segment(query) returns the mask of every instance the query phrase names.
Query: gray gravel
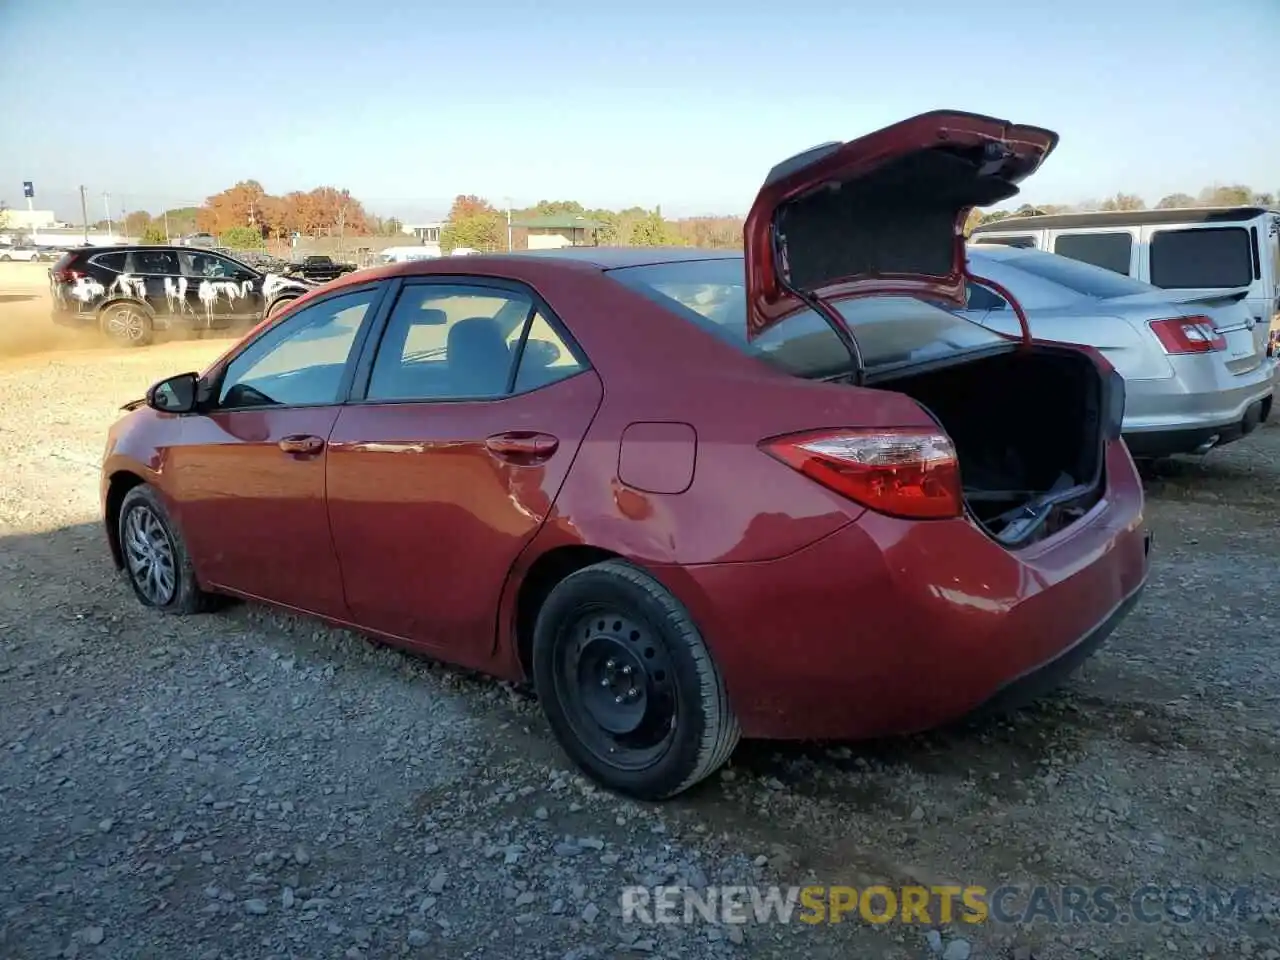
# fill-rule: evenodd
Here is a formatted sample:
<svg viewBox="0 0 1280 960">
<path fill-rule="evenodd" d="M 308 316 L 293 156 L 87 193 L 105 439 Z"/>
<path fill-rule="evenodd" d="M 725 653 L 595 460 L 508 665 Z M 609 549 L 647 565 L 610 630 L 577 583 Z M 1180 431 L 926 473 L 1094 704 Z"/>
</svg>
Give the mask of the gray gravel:
<svg viewBox="0 0 1280 960">
<path fill-rule="evenodd" d="M 1148 482 L 1156 554 L 1154 578 L 1138 610 L 1065 692 L 1007 721 L 890 742 L 841 746 L 742 745 L 729 768 L 707 787 L 663 806 L 639 805 L 596 790 L 569 769 L 527 693 L 377 647 L 358 637 L 252 604 L 185 620 L 145 612 L 111 570 L 97 519 L 97 459 L 113 409 L 165 373 L 199 367 L 226 343 L 41 356 L 0 363 L 0 894 L 0 958 L 485 958 L 727 957 L 1022 958 L 1183 956 L 1279 958 L 1277 802 L 1280 797 L 1280 594 L 1275 583 L 1280 427 L 1271 427 L 1203 461 L 1161 466 Z M 985 884 L 1250 886 L 1256 890 L 1243 919 L 1209 924 L 1194 910 L 1151 924 L 917 925 L 662 925 L 623 924 L 618 900 L 623 885 L 945 883 Z"/>
</svg>

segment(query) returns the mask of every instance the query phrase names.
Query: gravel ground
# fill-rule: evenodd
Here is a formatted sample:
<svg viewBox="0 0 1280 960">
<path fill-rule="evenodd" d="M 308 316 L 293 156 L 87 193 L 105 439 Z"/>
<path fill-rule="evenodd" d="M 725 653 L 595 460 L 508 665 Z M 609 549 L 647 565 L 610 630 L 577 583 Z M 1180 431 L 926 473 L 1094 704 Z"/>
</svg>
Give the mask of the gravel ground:
<svg viewBox="0 0 1280 960">
<path fill-rule="evenodd" d="M 1280 595 L 1275 586 L 1280 427 L 1272 426 L 1202 461 L 1165 464 L 1149 477 L 1149 511 L 1156 538 L 1153 582 L 1134 614 L 1064 692 L 1009 720 L 902 740 L 843 746 L 743 745 L 726 771 L 706 787 L 662 806 L 638 805 L 593 789 L 569 768 L 527 693 L 377 647 L 356 636 L 252 604 L 185 620 L 144 611 L 111 569 L 97 518 L 97 457 L 115 409 L 164 374 L 199 367 L 227 342 L 35 353 L 27 332 L 19 356 L 0 360 L 0 938 L 0 957 L 207 958 L 566 958 L 679 957 L 1036 958 L 1182 956 L 1280 959 L 1278 813 L 1280 794 Z M 1113 887 L 1123 899 L 1146 884 L 1253 889 L 1241 915 L 1213 922 L 1180 901 L 1150 902 L 1160 923 L 898 924 L 640 925 L 621 921 L 618 896 L 625 885 L 946 883 Z M 15 319 L 0 301 L 0 338 Z"/>
</svg>

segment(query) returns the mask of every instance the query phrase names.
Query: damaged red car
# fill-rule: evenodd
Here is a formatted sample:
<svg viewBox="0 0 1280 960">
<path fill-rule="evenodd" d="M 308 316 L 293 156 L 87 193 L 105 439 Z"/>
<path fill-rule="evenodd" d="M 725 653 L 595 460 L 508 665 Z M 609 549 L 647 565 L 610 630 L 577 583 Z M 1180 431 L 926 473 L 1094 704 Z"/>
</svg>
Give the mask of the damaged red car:
<svg viewBox="0 0 1280 960">
<path fill-rule="evenodd" d="M 966 268 L 961 227 L 970 208 L 1007 200 L 1056 146 L 1053 132 L 967 113 L 935 112 L 794 157 L 771 171 L 748 216 L 743 252 L 596 248 L 412 262 L 353 274 L 304 296 L 253 331 L 206 370 L 161 381 L 111 429 L 102 474 L 102 500 L 112 556 L 144 605 L 192 614 L 224 595 L 268 601 L 502 678 L 532 680 L 554 735 L 582 770 L 613 789 L 642 798 L 671 797 L 710 775 L 742 738 L 853 739 L 914 731 L 1030 698 L 1078 665 L 1128 612 L 1147 578 L 1149 545 L 1140 480 L 1120 436 L 1125 383 L 1095 350 L 995 333 L 943 309 L 964 299 Z"/>
</svg>

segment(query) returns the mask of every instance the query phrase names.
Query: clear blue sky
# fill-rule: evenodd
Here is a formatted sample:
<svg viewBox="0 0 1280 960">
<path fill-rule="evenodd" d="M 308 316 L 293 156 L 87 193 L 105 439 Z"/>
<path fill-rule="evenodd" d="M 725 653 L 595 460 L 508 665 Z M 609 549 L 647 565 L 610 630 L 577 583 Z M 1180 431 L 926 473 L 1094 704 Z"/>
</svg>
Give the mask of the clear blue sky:
<svg viewBox="0 0 1280 960">
<path fill-rule="evenodd" d="M 22 206 L 21 180 L 35 180 L 38 205 L 78 221 L 78 184 L 89 188 L 91 218 L 102 217 L 102 192 L 111 192 L 111 210 L 185 205 L 248 177 L 275 193 L 327 184 L 348 188 L 376 212 L 418 218 L 443 212 L 457 193 L 479 193 L 497 203 L 576 198 L 589 206 L 662 205 L 666 213 L 744 212 L 771 164 L 816 142 L 850 138 L 924 109 L 955 107 L 1051 127 L 1063 136 L 1059 150 L 1023 191 L 1031 202 L 1076 202 L 1126 189 L 1148 199 L 1217 182 L 1244 182 L 1260 190 L 1280 191 L 1280 133 L 1275 86 L 1280 48 L 1280 0 L 1027 0 L 1023 2 L 695 0 L 471 0 L 467 2 L 372 0 L 218 0 L 0 0 L 0 199 Z"/>
</svg>

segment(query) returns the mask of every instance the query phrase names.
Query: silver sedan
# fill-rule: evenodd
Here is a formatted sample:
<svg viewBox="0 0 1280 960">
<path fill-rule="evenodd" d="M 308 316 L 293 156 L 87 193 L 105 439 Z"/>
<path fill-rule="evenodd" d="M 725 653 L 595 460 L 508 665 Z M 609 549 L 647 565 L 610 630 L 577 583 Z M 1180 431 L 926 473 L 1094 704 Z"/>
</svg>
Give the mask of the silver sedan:
<svg viewBox="0 0 1280 960">
<path fill-rule="evenodd" d="M 1244 436 L 1268 418 L 1272 407 L 1276 359 L 1268 356 L 1268 328 L 1255 322 L 1237 294 L 1229 291 L 1209 296 L 1180 295 L 1095 266 L 1042 251 L 990 245 L 968 247 L 970 274 L 995 283 L 970 282 L 966 318 L 1003 333 L 1020 334 L 1019 319 L 997 287 L 1004 287 L 1023 306 L 1033 335 L 1038 339 L 1091 345 L 1099 349 L 1126 380 L 1126 405 L 1123 428 L 1126 441 L 1134 457 L 1157 457 L 1180 453 L 1201 453 Z"/>
</svg>

